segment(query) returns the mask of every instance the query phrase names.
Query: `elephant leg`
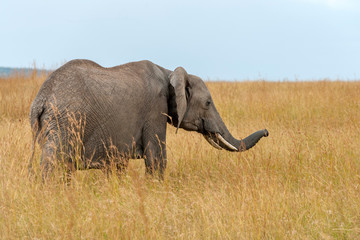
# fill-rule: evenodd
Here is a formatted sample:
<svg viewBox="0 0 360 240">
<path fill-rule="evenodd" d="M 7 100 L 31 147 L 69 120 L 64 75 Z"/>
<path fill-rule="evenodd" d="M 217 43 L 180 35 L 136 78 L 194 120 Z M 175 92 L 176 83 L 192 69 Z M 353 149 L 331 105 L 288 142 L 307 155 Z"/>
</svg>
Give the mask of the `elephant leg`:
<svg viewBox="0 0 360 240">
<path fill-rule="evenodd" d="M 144 157 L 146 169 L 146 173 L 150 175 L 152 175 L 157 172 L 158 172 L 160 176 L 163 176 L 167 163 L 166 153 L 166 149 L 157 149 L 157 147 L 149 145 L 148 149 L 144 152 L 146 152 Z"/>
<path fill-rule="evenodd" d="M 53 172 L 55 165 L 55 161 L 56 147 L 54 143 L 52 142 L 46 142 L 43 147 L 41 159 L 40 164 L 40 169 L 42 173 L 42 176 L 43 180 L 44 180 L 49 177 L 49 175 Z"/>
<path fill-rule="evenodd" d="M 144 151 L 144 157 L 146 169 L 146 173 L 150 175 L 157 173 L 159 174 L 160 178 L 162 178 L 167 164 L 166 147 L 166 118 L 164 119 L 159 119 L 162 121 L 156 121 L 157 124 L 155 128 L 150 127 L 144 133 L 144 137 L 143 141 L 145 146 Z M 154 131 L 154 129 L 157 130 L 158 131 Z"/>
<path fill-rule="evenodd" d="M 63 158 L 65 157 L 60 155 L 61 150 L 56 141 L 51 141 L 47 140 L 43 147 L 41 159 L 40 163 L 40 167 L 42 174 L 42 178 L 44 181 L 49 178 L 54 171 L 56 166 L 57 167 L 62 167 L 58 170 L 61 170 L 62 177 L 64 182 L 68 184 L 71 180 L 71 176 L 73 168 L 73 167 L 72 163 L 67 160 L 69 159 L 65 159 Z"/>
</svg>

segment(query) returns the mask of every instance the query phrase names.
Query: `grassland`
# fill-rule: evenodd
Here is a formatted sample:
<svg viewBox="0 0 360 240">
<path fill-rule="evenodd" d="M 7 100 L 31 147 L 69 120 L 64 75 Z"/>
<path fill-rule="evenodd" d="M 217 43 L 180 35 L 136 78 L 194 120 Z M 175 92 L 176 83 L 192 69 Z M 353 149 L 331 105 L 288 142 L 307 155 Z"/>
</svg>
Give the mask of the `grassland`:
<svg viewBox="0 0 360 240">
<path fill-rule="evenodd" d="M 101 171 L 77 171 L 69 186 L 55 180 L 43 183 L 39 180 L 28 179 L 27 163 L 31 153 L 31 133 L 28 118 L 29 107 L 46 76 L 34 74 L 29 75 L 17 74 L 0 80 L 0 239 L 360 239 L 360 82 L 323 81 L 315 82 L 240 82 L 236 83 L 216 82 L 207 83 L 221 116 L 234 136 L 243 137 L 266 126 L 271 135 L 261 140 L 253 149 L 243 153 L 233 153 L 213 149 L 201 135 L 180 130 L 176 136 L 174 127 L 168 127 L 168 165 L 163 183 L 145 177 L 143 160 L 131 160 L 126 174 L 119 178 L 115 175 L 107 175 Z M 39 162 L 41 152 L 37 149 L 35 157 Z"/>
</svg>

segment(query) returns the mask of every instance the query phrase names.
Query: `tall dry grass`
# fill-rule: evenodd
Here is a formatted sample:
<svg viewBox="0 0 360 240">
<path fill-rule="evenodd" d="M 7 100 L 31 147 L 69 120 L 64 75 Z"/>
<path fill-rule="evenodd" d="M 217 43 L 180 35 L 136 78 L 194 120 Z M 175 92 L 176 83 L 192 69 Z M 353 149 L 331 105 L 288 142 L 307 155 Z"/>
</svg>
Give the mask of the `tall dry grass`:
<svg viewBox="0 0 360 240">
<path fill-rule="evenodd" d="M 69 186 L 53 179 L 44 183 L 39 180 L 28 179 L 27 162 L 31 152 L 31 133 L 28 118 L 29 107 L 46 76 L 34 74 L 27 76 L 20 74 L 0 79 L 0 239 L 360 239 L 360 82 L 331 82 L 327 81 L 313 82 L 242 82 L 238 83 L 214 82 L 207 83 L 218 110 L 234 136 L 243 137 L 259 129 L 267 127 L 271 135 L 261 140 L 253 149 L 243 153 L 233 153 L 213 149 L 200 135 L 180 130 L 176 136 L 174 127 L 168 128 L 168 165 L 164 181 L 160 182 L 155 179 L 147 179 L 144 175 L 144 163 L 140 160 L 131 160 L 126 174 L 120 177 L 93 170 L 76 172 Z M 41 154 L 38 148 L 35 157 L 38 162 Z"/>
</svg>

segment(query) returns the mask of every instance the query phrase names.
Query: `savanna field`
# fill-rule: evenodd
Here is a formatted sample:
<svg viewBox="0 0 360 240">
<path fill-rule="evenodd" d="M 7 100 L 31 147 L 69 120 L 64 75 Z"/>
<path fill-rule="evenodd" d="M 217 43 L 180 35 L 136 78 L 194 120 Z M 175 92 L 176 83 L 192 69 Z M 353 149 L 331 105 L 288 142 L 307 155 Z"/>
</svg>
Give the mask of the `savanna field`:
<svg viewBox="0 0 360 240">
<path fill-rule="evenodd" d="M 167 144 L 168 162 L 164 181 L 146 177 L 143 160 L 131 160 L 128 169 L 122 176 L 98 170 L 78 171 L 73 174 L 71 183 L 67 184 L 56 178 L 42 182 L 40 178 L 29 178 L 27 167 L 31 152 L 32 136 L 28 117 L 30 106 L 47 75 L 17 73 L 7 77 L 0 77 L 0 239 L 360 239 L 360 82 L 325 81 L 311 82 L 208 82 L 207 84 L 219 113 L 232 134 L 237 138 L 244 137 L 262 128 L 267 128 L 271 136 L 262 139 L 254 148 L 242 153 L 233 153 L 211 147 L 201 135 L 181 130 L 175 135 L 175 127 L 168 126 Z M 35 163 L 40 163 L 40 147 L 36 146 Z"/>
</svg>

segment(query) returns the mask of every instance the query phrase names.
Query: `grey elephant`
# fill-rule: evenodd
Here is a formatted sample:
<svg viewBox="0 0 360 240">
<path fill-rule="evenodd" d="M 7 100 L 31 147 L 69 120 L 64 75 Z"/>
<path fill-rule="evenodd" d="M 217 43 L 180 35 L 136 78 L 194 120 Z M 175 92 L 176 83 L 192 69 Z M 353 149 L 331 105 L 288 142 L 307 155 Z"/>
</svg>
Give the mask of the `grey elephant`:
<svg viewBox="0 0 360 240">
<path fill-rule="evenodd" d="M 115 148 L 125 161 L 131 158 L 144 158 L 146 167 L 146 172 L 150 174 L 157 172 L 162 176 L 167 165 L 166 148 L 166 128 L 167 122 L 178 128 L 201 133 L 214 148 L 237 152 L 247 150 L 254 146 L 261 138 L 268 135 L 268 131 L 264 129 L 256 132 L 241 140 L 235 139 L 228 130 L 216 109 L 209 91 L 204 82 L 198 77 L 187 73 L 184 68 L 178 67 L 173 72 L 148 61 L 133 62 L 110 68 L 105 68 L 89 60 L 72 60 L 53 72 L 46 80 L 41 87 L 31 106 L 30 119 L 34 137 L 42 146 L 42 155 L 40 164 L 44 173 L 51 172 L 56 162 L 61 148 L 67 145 L 72 131 L 69 126 L 73 124 L 70 120 L 77 121 L 82 117 L 83 125 L 80 129 L 82 145 L 79 152 L 80 160 L 70 159 L 78 169 L 100 168 L 108 163 L 109 151 Z M 70 143 L 69 152 L 77 150 Z"/>
</svg>

